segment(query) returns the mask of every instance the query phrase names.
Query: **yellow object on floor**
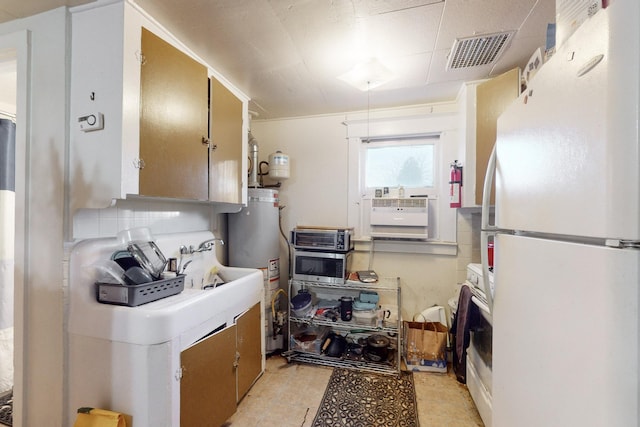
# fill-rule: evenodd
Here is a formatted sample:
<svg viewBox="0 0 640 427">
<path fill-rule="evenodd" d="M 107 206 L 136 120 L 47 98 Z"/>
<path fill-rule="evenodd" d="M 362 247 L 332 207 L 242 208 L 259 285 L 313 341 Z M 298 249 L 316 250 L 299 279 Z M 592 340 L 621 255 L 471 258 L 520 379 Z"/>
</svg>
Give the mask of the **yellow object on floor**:
<svg viewBox="0 0 640 427">
<path fill-rule="evenodd" d="M 123 414 L 107 410 L 91 408 L 80 408 L 78 411 L 77 417 L 73 427 L 126 427 L 126 421 Z"/>
</svg>

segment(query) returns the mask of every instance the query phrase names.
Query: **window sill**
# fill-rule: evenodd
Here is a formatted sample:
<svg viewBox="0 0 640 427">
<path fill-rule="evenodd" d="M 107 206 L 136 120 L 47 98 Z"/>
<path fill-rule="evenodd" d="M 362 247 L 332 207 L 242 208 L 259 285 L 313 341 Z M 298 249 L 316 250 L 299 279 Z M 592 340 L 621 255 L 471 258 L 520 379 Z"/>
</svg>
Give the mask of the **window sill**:
<svg viewBox="0 0 640 427">
<path fill-rule="evenodd" d="M 457 256 L 457 242 L 403 239 L 383 238 L 373 238 L 369 236 L 364 236 L 354 240 L 356 252 L 380 252 L 425 254 L 440 255 Z"/>
</svg>

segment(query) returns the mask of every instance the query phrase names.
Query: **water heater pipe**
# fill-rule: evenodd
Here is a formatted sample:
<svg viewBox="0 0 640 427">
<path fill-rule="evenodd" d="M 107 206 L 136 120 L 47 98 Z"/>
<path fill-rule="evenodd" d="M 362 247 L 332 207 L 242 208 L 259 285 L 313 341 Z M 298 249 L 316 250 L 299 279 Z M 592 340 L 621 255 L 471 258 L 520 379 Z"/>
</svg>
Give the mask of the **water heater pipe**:
<svg viewBox="0 0 640 427">
<path fill-rule="evenodd" d="M 250 160 L 249 176 L 249 180 L 248 187 L 259 187 L 258 177 L 259 163 L 259 156 L 258 152 L 259 152 L 258 142 L 249 131 L 248 139 Z"/>
</svg>

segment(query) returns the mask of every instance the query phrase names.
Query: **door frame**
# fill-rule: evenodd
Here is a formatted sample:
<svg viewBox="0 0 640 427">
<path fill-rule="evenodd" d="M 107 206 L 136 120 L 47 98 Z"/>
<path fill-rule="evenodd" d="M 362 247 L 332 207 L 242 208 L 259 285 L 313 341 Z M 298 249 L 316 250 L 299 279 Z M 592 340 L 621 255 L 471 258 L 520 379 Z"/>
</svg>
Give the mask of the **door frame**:
<svg viewBox="0 0 640 427">
<path fill-rule="evenodd" d="M 26 391 L 25 390 L 24 359 L 27 353 L 25 335 L 26 326 L 25 281 L 24 273 L 28 267 L 27 255 L 29 231 L 27 226 L 28 210 L 27 194 L 28 150 L 29 109 L 28 107 L 30 80 L 30 33 L 27 29 L 6 34 L 0 35 L 0 49 L 14 49 L 16 53 L 16 125 L 15 162 L 15 213 L 14 274 L 14 386 L 13 419 L 14 425 L 23 425 Z"/>
</svg>

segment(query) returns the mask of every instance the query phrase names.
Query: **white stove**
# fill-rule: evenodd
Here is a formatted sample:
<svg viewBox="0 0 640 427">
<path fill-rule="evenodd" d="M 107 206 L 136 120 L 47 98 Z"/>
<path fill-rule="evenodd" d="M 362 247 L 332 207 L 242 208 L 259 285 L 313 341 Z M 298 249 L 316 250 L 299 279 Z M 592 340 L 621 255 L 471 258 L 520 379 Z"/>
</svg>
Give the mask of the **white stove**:
<svg viewBox="0 0 640 427">
<path fill-rule="evenodd" d="M 478 306 L 490 316 L 490 313 L 486 297 L 486 293 L 485 280 L 483 276 L 482 265 L 480 264 L 470 263 L 467 267 L 467 281 L 474 296 L 479 301 L 475 301 Z M 489 272 L 489 283 L 492 297 L 494 294 L 494 276 L 492 271 Z"/>
<path fill-rule="evenodd" d="M 467 269 L 467 280 L 464 284 L 472 290 L 472 301 L 479 309 L 481 316 L 470 328 L 470 342 L 467 352 L 467 368 L 466 383 L 471 396 L 486 427 L 490 427 L 492 423 L 492 317 L 487 304 L 485 286 L 485 280 L 483 276 L 481 264 L 468 264 Z M 490 273 L 489 280 L 490 289 L 493 296 L 493 273 Z"/>
</svg>

